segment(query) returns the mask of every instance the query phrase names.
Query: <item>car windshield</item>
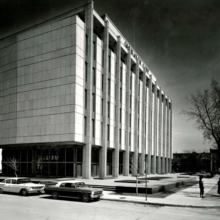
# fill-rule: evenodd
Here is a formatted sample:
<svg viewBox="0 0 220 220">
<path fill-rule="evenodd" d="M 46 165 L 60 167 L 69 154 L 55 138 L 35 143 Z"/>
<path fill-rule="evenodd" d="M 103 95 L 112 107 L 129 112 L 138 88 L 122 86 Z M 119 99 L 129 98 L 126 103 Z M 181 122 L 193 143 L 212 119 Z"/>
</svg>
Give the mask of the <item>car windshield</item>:
<svg viewBox="0 0 220 220">
<path fill-rule="evenodd" d="M 79 183 L 75 183 L 76 188 L 81 187 L 85 187 L 86 186 L 84 182 L 77 182 Z"/>
<path fill-rule="evenodd" d="M 29 179 L 18 179 L 17 182 L 18 184 L 31 183 L 31 180 Z"/>
</svg>

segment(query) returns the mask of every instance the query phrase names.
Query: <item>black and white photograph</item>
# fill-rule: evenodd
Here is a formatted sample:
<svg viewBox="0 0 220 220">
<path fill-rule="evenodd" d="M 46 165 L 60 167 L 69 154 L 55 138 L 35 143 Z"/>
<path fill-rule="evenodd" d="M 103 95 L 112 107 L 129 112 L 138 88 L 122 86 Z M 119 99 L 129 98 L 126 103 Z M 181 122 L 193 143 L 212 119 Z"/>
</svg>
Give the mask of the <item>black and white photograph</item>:
<svg viewBox="0 0 220 220">
<path fill-rule="evenodd" d="M 0 220 L 55 220 L 85 220 L 151 220 L 160 219 L 188 220 L 192 219 L 217 220 L 220 216 L 220 0 L 50 0 L 0 0 Z"/>
</svg>

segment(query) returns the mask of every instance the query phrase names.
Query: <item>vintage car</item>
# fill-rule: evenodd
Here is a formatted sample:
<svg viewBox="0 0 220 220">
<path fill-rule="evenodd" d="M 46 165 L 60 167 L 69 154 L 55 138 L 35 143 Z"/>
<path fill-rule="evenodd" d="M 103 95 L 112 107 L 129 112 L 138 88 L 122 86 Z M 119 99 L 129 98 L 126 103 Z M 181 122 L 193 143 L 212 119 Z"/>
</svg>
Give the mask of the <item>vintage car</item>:
<svg viewBox="0 0 220 220">
<path fill-rule="evenodd" d="M 19 178 L 8 178 L 6 179 L 2 182 L 0 182 L 0 193 L 6 192 L 17 193 L 22 194 L 20 195 L 26 196 L 27 194 L 40 193 L 44 193 L 44 189 L 45 185 L 41 184 L 36 184 L 32 182 L 31 181 L 29 178 L 21 177 L 17 177 Z"/>
<path fill-rule="evenodd" d="M 60 181 L 56 183 L 54 184 L 56 185 L 46 185 L 45 188 L 45 193 L 47 194 L 51 194 L 53 199 L 57 199 L 59 197 L 70 197 L 80 199 L 84 202 L 88 202 L 88 201 L 96 199 L 97 199 L 98 201 L 103 194 L 103 189 L 93 188 L 86 186 L 84 182 L 75 180 L 71 180 L 69 181 Z"/>
</svg>

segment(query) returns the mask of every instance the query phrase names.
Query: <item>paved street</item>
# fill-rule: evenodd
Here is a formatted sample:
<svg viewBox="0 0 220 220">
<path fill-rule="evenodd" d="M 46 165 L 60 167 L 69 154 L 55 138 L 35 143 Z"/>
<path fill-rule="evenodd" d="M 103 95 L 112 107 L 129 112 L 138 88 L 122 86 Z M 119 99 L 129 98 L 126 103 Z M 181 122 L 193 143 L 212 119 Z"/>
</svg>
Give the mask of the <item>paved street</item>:
<svg viewBox="0 0 220 220">
<path fill-rule="evenodd" d="M 220 215 L 220 209 L 211 209 L 188 208 L 168 207 L 152 206 L 140 204 L 118 202 L 116 201 L 104 201 L 102 200 L 98 202 L 83 203 L 77 200 L 69 199 L 64 199 L 54 200 L 50 197 L 46 195 L 32 195 L 27 197 L 23 197 L 19 195 L 5 194 L 1 194 L 0 197 L 1 204 L 0 209 L 0 220 L 10 219 L 11 220 L 46 220 L 87 219 L 99 220 L 122 219 L 132 220 L 137 219 L 155 219 L 167 219 L 172 220 L 190 219 L 197 220 L 195 219 L 212 220 L 219 219 Z"/>
</svg>

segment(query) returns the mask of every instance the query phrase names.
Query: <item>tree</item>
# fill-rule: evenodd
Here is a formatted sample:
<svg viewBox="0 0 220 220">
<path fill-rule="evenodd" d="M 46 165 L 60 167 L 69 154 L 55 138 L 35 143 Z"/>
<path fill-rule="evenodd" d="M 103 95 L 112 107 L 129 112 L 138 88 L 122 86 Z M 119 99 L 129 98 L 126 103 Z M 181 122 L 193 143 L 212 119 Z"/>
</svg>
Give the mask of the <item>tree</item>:
<svg viewBox="0 0 220 220">
<path fill-rule="evenodd" d="M 212 142 L 217 146 L 218 150 L 218 158 L 220 158 L 220 87 L 218 83 L 215 79 L 212 79 L 211 84 L 211 89 L 209 90 L 207 89 L 202 92 L 201 91 L 197 91 L 196 95 L 191 95 L 187 100 L 188 103 L 191 104 L 191 108 L 188 110 L 183 110 L 182 113 L 188 116 L 189 120 L 195 120 L 195 124 L 196 128 L 203 132 L 203 136 L 204 140 L 208 140 Z M 220 162 L 219 165 L 220 167 Z"/>
<path fill-rule="evenodd" d="M 15 158 L 11 158 L 13 159 L 8 159 L 8 161 L 4 162 L 7 166 L 8 166 L 15 172 L 15 176 L 17 177 L 18 165 L 18 164 Z"/>
<path fill-rule="evenodd" d="M 135 165 L 132 158 L 132 154 L 130 154 L 130 160 L 129 158 L 130 163 L 129 168 L 133 176 L 134 175 L 136 178 L 136 195 L 138 195 L 138 182 L 139 172 L 138 165 L 137 166 Z M 140 155 L 138 155 L 138 159 L 137 164 L 140 164 L 139 163 Z M 135 172 L 136 174 L 133 173 Z"/>
</svg>

